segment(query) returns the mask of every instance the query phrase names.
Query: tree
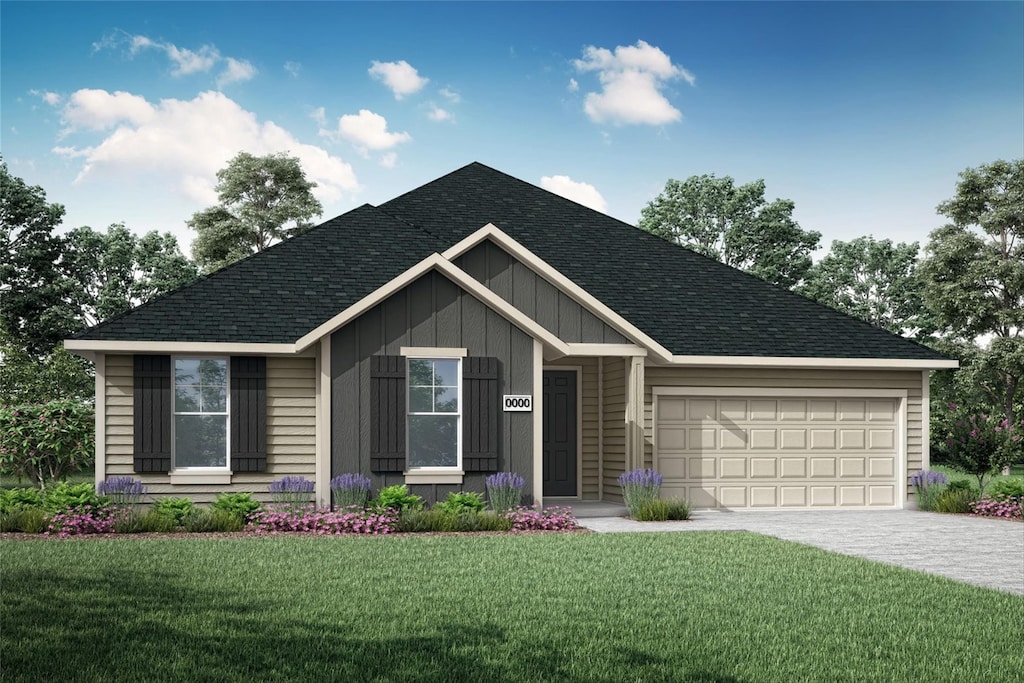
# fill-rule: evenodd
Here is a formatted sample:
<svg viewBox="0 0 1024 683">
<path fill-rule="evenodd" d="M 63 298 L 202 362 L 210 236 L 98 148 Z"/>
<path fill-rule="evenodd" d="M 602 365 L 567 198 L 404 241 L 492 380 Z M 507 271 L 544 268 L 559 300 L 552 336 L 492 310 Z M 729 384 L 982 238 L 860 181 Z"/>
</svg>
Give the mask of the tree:
<svg viewBox="0 0 1024 683">
<path fill-rule="evenodd" d="M 64 217 L 64 206 L 47 202 L 45 190 L 38 186 L 30 186 L 21 179 L 10 174 L 5 162 L 0 159 L 0 304 L 0 335 L 9 343 L 21 348 L 34 357 L 42 357 L 79 326 L 73 308 L 68 306 L 73 290 L 65 275 L 63 262 L 64 242 L 54 232 Z"/>
<path fill-rule="evenodd" d="M 919 246 L 917 242 L 895 244 L 890 240 L 876 240 L 870 236 L 857 238 L 848 242 L 834 241 L 829 254 L 810 268 L 805 282 L 796 290 L 807 297 L 899 335 L 918 337 L 931 333 L 934 325 L 927 309 L 921 302 L 923 283 L 917 272 Z"/>
<path fill-rule="evenodd" d="M 309 219 L 322 214 L 322 205 L 313 196 L 311 191 L 317 184 L 307 180 L 298 159 L 284 154 L 272 154 L 258 157 L 242 151 L 217 173 L 218 183 L 216 187 L 220 204 L 194 214 L 187 224 L 198 233 L 192 246 L 193 256 L 204 272 L 211 272 L 253 253 L 261 251 L 275 242 L 302 232 L 310 227 Z"/>
<path fill-rule="evenodd" d="M 25 350 L 10 344 L 0 344 L 0 406 L 13 406 L 45 403 L 56 398 L 76 399 L 84 403 L 90 402 L 94 395 L 94 381 L 92 373 L 92 363 L 67 351 L 61 346 L 57 346 L 47 355 L 40 359 L 30 355 Z"/>
<path fill-rule="evenodd" d="M 821 233 L 803 230 L 792 217 L 794 202 L 778 198 L 769 204 L 765 198 L 765 184 L 762 179 L 738 187 L 730 176 L 718 178 L 713 175 L 692 176 L 685 181 L 670 179 L 666 184 L 664 191 L 642 209 L 639 228 L 786 288 L 793 288 L 804 278 L 812 263 L 810 255 L 819 245 Z"/>
<path fill-rule="evenodd" d="M 48 483 L 59 481 L 69 474 L 92 464 L 95 456 L 95 427 L 93 407 L 74 400 L 57 400 L 39 405 L 0 407 L 0 473 L 9 476 L 26 477 L 43 490 Z"/>
<path fill-rule="evenodd" d="M 936 209 L 952 221 L 931 233 L 921 271 L 926 281 L 924 300 L 935 312 L 940 326 L 954 339 L 977 346 L 977 352 L 970 365 L 993 404 L 1014 425 L 1020 388 L 1024 378 L 1024 221 L 1024 160 L 1000 161 L 962 171 L 953 199 L 940 204 Z"/>
<path fill-rule="evenodd" d="M 72 230 L 67 237 L 68 247 L 66 257 L 70 275 L 76 283 L 78 312 L 86 324 L 92 325 L 124 312 L 150 299 L 192 282 L 198 275 L 197 267 L 180 252 L 176 238 L 170 233 L 150 232 L 139 238 L 120 223 L 109 226 L 105 234 L 86 226 Z"/>
</svg>

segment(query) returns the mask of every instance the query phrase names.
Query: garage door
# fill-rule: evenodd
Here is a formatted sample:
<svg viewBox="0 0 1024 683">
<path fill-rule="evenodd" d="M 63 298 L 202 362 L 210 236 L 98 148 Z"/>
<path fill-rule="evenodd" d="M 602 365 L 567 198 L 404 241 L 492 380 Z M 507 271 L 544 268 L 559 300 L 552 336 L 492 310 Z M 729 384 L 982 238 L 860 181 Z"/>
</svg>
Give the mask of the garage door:
<svg viewBox="0 0 1024 683">
<path fill-rule="evenodd" d="M 655 413 L 655 467 L 664 475 L 663 496 L 688 498 L 695 507 L 755 508 L 848 507 L 892 507 L 898 503 L 898 415 L 896 398 L 853 398 L 769 396 L 692 396 L 658 395 Z"/>
</svg>

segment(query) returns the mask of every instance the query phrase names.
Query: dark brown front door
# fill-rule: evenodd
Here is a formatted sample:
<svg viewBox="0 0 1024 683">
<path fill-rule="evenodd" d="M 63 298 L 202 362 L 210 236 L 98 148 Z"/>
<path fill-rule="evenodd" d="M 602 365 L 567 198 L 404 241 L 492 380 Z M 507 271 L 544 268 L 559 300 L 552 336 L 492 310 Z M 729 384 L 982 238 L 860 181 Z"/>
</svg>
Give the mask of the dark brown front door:
<svg viewBox="0 0 1024 683">
<path fill-rule="evenodd" d="M 543 496 L 578 496 L 577 467 L 577 382 L 576 371 L 546 371 L 543 375 Z"/>
</svg>

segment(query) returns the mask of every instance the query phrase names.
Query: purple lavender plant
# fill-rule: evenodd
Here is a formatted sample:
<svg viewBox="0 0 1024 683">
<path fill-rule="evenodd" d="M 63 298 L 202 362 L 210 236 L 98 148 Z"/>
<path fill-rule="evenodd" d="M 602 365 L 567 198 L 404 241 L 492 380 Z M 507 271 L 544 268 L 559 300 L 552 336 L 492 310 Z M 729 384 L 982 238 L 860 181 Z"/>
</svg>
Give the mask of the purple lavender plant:
<svg viewBox="0 0 1024 683">
<path fill-rule="evenodd" d="M 365 507 L 368 503 L 371 487 L 371 480 L 366 476 L 356 473 L 345 473 L 331 479 L 330 484 L 336 508 L 359 507 Z"/>
<path fill-rule="evenodd" d="M 918 509 L 926 511 L 930 511 L 935 509 L 939 497 L 948 482 L 948 477 L 942 472 L 927 470 L 923 470 L 916 473 L 911 477 L 910 482 L 915 489 Z"/>
<path fill-rule="evenodd" d="M 284 504 L 290 507 L 302 507 L 311 503 L 311 495 L 315 488 L 315 482 L 302 476 L 286 476 L 281 479 L 276 480 L 268 486 L 273 502 Z"/>
<path fill-rule="evenodd" d="M 499 514 L 504 514 L 517 508 L 521 502 L 523 489 L 525 485 L 525 478 L 514 472 L 498 472 L 487 477 L 485 481 L 489 501 L 493 510 Z"/>
<path fill-rule="evenodd" d="M 653 469 L 638 468 L 619 475 L 618 482 L 621 488 L 623 499 L 632 517 L 636 517 L 639 510 L 645 503 L 658 499 L 660 495 L 660 489 L 663 479 L 662 475 Z"/>
<path fill-rule="evenodd" d="M 147 489 L 140 481 L 128 476 L 110 476 L 97 485 L 97 493 L 102 496 L 108 496 L 113 504 L 119 507 L 133 507 L 141 501 L 141 497 L 147 493 Z"/>
</svg>

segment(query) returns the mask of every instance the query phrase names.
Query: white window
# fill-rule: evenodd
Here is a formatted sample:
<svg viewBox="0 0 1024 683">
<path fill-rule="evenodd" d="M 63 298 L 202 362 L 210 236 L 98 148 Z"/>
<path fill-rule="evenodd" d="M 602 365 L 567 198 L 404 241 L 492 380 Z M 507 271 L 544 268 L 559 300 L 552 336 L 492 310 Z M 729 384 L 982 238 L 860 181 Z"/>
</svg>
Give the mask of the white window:
<svg viewBox="0 0 1024 683">
<path fill-rule="evenodd" d="M 408 409 L 407 430 L 408 468 L 448 468 L 457 469 L 461 467 L 461 360 L 457 358 L 408 358 Z"/>
<path fill-rule="evenodd" d="M 209 468 L 228 469 L 228 359 L 204 358 L 175 358 L 174 363 L 174 411 L 172 433 L 174 469 Z"/>
</svg>

